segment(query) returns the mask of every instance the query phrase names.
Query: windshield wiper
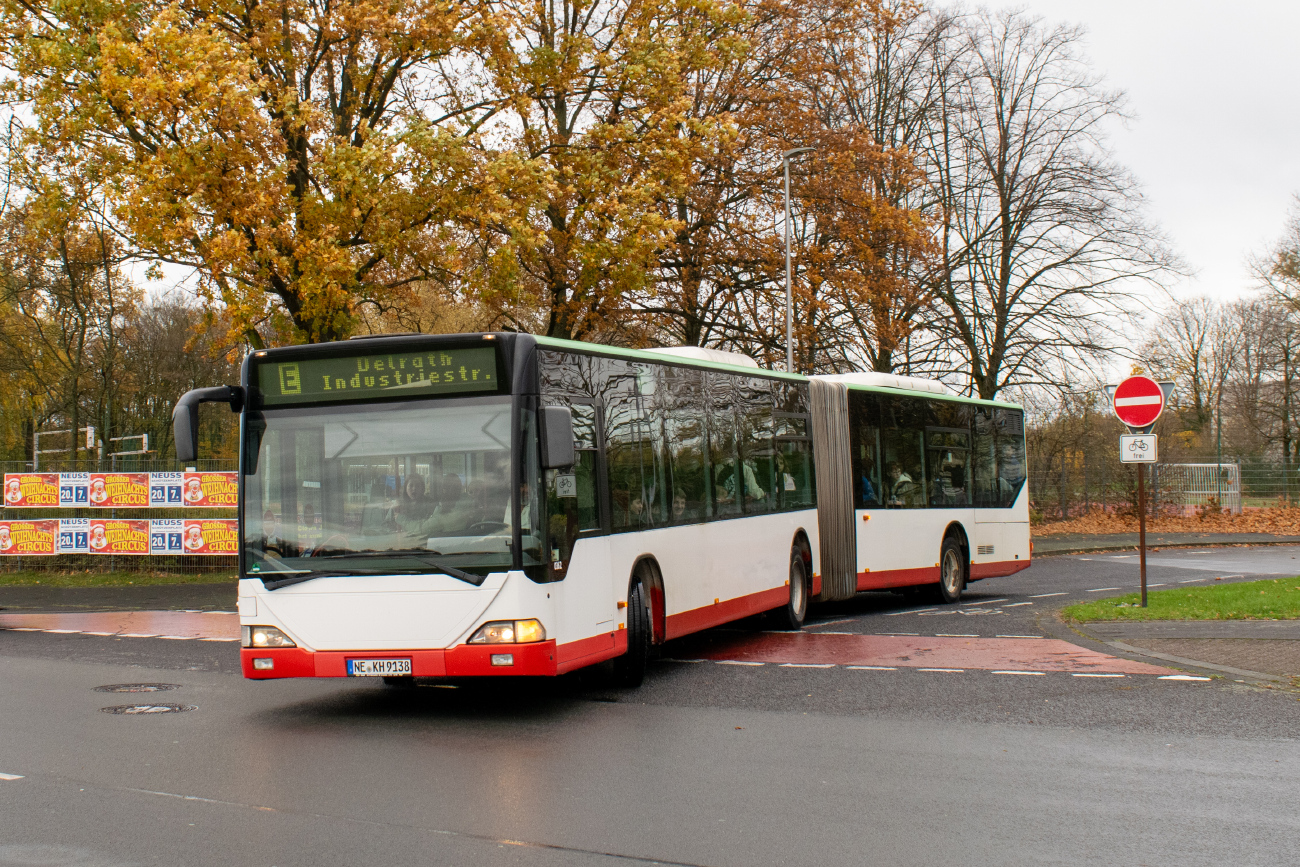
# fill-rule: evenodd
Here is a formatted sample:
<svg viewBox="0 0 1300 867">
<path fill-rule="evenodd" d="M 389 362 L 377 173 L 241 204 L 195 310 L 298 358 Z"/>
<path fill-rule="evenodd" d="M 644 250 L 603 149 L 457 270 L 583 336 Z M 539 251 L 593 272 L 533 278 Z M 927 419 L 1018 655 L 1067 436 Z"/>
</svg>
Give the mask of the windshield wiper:
<svg viewBox="0 0 1300 867">
<path fill-rule="evenodd" d="M 415 559 L 451 576 L 479 587 L 487 577 L 469 572 L 441 563 L 427 556 L 428 549 L 393 549 L 321 555 L 317 559 L 326 560 L 352 558 L 398 557 Z M 384 570 L 389 574 L 411 574 L 413 570 Z M 305 576 L 297 579 L 284 579 L 285 583 L 295 583 L 309 578 Z M 363 574 L 379 574 L 378 570 L 364 570 Z M 278 586 L 288 586 L 283 582 L 273 582 Z M 268 583 L 263 582 L 270 589 L 276 589 Z M 323 573 L 313 572 L 311 578 Z M 350 574 L 348 573 L 330 573 L 334 574 Z"/>
<path fill-rule="evenodd" d="M 417 570 L 390 570 L 354 569 L 352 570 L 279 570 L 275 572 L 257 573 L 253 576 L 262 579 L 266 589 L 273 590 L 322 577 L 345 577 L 357 575 L 398 574 L 422 574 Z M 283 578 L 272 578 L 276 574 L 291 576 Z"/>
</svg>

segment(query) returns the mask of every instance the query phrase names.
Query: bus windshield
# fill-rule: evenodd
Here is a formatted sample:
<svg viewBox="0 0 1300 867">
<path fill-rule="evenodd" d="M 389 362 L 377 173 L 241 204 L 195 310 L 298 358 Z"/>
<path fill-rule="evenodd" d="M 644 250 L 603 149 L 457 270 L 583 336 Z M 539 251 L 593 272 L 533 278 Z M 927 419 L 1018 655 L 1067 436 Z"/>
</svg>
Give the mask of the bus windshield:
<svg viewBox="0 0 1300 867">
<path fill-rule="evenodd" d="M 511 453 L 511 406 L 508 398 L 493 397 L 310 408 L 269 409 L 247 414 L 245 437 L 243 548 L 246 574 L 268 581 L 309 578 L 318 574 L 347 575 L 461 572 L 472 578 L 512 567 Z"/>
</svg>

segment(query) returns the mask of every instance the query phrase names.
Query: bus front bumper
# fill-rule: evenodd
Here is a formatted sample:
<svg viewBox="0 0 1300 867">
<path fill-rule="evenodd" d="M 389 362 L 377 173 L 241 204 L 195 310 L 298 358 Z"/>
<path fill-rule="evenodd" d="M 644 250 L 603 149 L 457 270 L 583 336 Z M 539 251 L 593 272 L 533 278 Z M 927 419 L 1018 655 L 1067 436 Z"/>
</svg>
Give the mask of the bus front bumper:
<svg viewBox="0 0 1300 867">
<path fill-rule="evenodd" d="M 251 679 L 268 679 L 298 677 L 347 677 L 347 660 L 368 659 L 411 659 L 412 677 L 551 676 L 557 675 L 555 640 L 526 644 L 459 645 L 450 649 L 363 651 L 311 651 L 300 648 L 241 648 L 241 664 L 244 677 Z M 504 656 L 509 656 L 509 663 L 505 664 Z"/>
</svg>

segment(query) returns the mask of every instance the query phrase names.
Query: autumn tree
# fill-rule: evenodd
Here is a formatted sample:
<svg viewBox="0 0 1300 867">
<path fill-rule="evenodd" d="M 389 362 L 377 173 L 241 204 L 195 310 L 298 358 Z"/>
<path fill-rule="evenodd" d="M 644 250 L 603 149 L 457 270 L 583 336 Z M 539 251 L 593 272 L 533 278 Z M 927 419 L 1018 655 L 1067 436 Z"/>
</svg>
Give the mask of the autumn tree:
<svg viewBox="0 0 1300 867">
<path fill-rule="evenodd" d="M 481 55 L 481 124 L 501 160 L 514 160 L 512 206 L 484 222 L 492 244 L 482 257 L 495 263 L 486 294 L 509 326 L 567 338 L 596 338 L 618 333 L 629 294 L 645 291 L 652 281 L 657 255 L 673 236 L 676 221 L 658 205 L 689 186 L 693 161 L 722 144 L 731 127 L 725 118 L 692 116 L 688 88 L 690 81 L 709 74 L 744 46 L 729 32 L 745 15 L 738 6 L 724 2 L 685 0 L 563 0 L 546 4 L 523 0 L 503 0 L 477 5 L 474 22 L 489 37 Z"/>
<path fill-rule="evenodd" d="M 438 63 L 455 53 L 467 38 L 465 8 L 438 0 L 350 0 L 344 3 L 292 0 L 250 4 L 233 0 L 89 4 L 4 0 L 0 4 L 0 50 L 13 75 L 7 83 L 10 98 L 22 102 L 31 119 L 25 140 L 28 157 L 99 177 L 110 195 L 119 229 L 143 258 L 196 268 L 202 296 L 225 305 L 234 335 L 258 344 L 263 333 L 280 340 L 330 340 L 347 335 L 359 308 L 392 300 L 416 280 L 443 278 L 456 265 L 444 235 L 452 218 L 464 218 L 483 185 L 466 145 L 474 132 L 463 119 L 467 107 L 437 88 L 445 82 Z"/>
</svg>

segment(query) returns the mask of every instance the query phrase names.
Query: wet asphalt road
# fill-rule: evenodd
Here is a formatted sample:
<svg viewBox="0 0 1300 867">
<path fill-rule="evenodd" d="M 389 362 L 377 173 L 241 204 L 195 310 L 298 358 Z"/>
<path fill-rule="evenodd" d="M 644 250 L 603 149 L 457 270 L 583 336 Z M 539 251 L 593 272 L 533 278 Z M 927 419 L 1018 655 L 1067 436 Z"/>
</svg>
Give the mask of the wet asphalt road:
<svg viewBox="0 0 1300 867">
<path fill-rule="evenodd" d="M 0 631 L 0 775 L 0 814 L 0 864 L 152 865 L 567 864 L 673 863 L 698 865 L 835 864 L 1292 864 L 1300 829 L 1300 707 L 1296 694 L 1220 679 L 1205 683 L 1137 677 L 1114 681 L 1047 676 L 734 666 L 661 661 L 640 691 L 611 691 L 592 675 L 537 685 L 496 684 L 393 690 L 360 681 L 243 681 L 230 645 Z M 811 631 L 1052 636 L 1062 629 L 1050 612 L 1067 601 L 1111 595 L 1136 583 L 1136 560 L 1095 555 L 1041 560 L 1023 574 L 976 583 L 958 606 L 934 606 L 888 594 L 869 594 L 813 612 Z M 1161 552 L 1150 559 L 1152 583 L 1296 573 L 1295 547 Z M 198 708 L 174 715 L 109 715 L 100 707 L 170 701 Z M 95 692 L 96 686 L 142 680 L 179 684 L 175 690 L 142 695 Z"/>
</svg>

